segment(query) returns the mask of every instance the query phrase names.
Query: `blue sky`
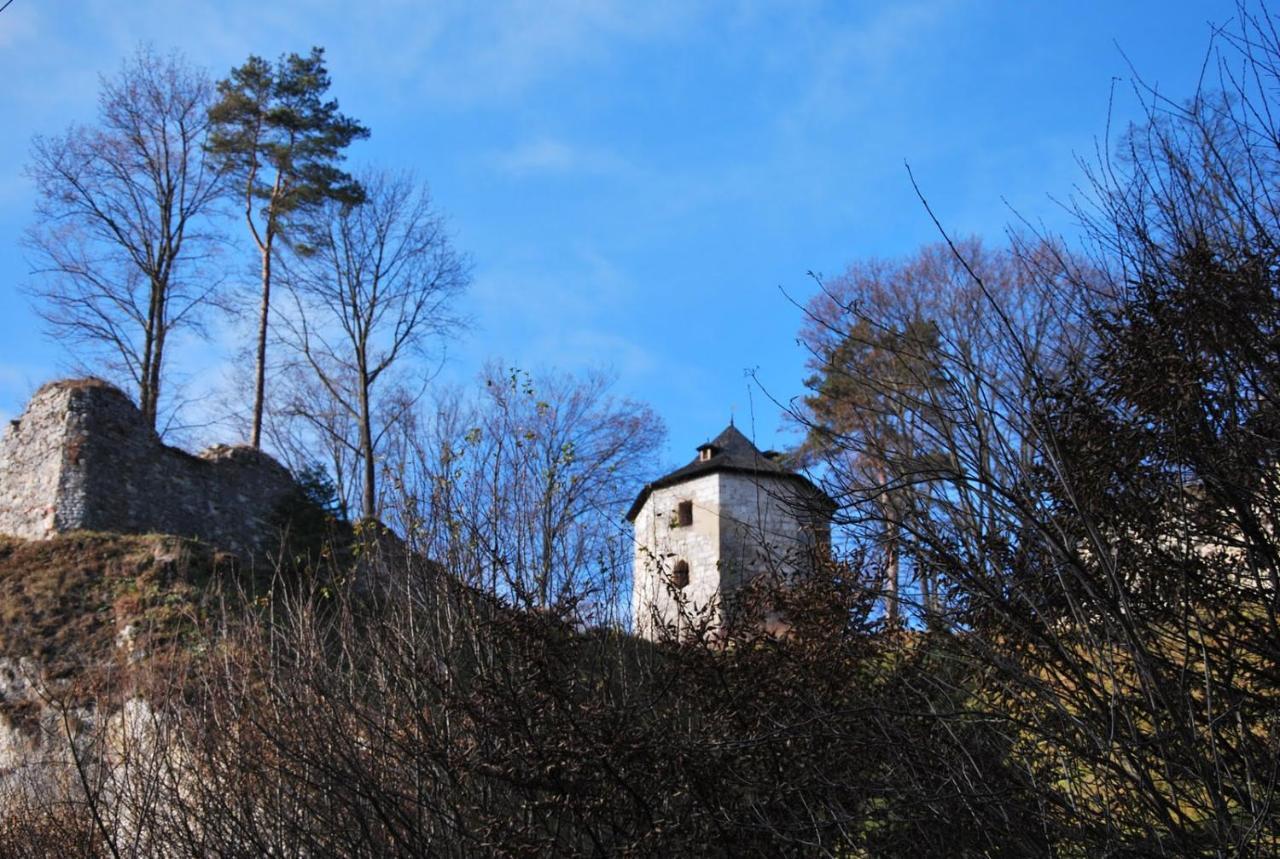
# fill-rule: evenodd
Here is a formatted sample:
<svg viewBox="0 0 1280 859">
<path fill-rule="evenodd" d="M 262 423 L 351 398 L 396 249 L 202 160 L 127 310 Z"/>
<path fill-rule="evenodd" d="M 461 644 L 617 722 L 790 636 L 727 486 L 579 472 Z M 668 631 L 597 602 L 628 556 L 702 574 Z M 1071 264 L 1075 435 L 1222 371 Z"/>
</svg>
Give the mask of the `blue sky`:
<svg viewBox="0 0 1280 859">
<path fill-rule="evenodd" d="M 113 73 L 140 40 L 181 51 L 219 78 L 252 52 L 269 57 L 323 45 L 341 107 L 373 129 L 372 138 L 352 148 L 351 163 L 413 168 L 431 183 L 436 202 L 449 215 L 455 242 L 475 260 L 475 281 L 464 303 L 476 327 L 451 347 L 443 379 L 466 383 L 491 356 L 525 368 L 610 366 L 618 372 L 620 392 L 649 402 L 669 424 L 668 463 L 683 462 L 734 413 L 764 449 L 794 442 L 772 402 L 801 394 L 805 355 L 794 343 L 802 318 L 782 290 L 803 301 L 814 290 L 806 271 L 835 275 L 856 258 L 900 255 L 939 237 L 908 183 L 907 161 L 948 231 L 999 239 L 1015 212 L 1054 231 L 1072 228 L 1058 203 L 1081 180 L 1076 158 L 1092 156 L 1105 131 L 1113 81 L 1118 80 L 1114 126 L 1137 114 L 1128 90 L 1129 64 L 1170 96 L 1191 92 L 1204 57 L 1211 25 L 1231 18 L 1233 2 L 990 2 L 947 0 L 888 2 L 587 2 L 583 0 L 349 3 L 138 0 L 15 0 L 0 21 L 0 417 L 15 416 L 36 386 L 63 373 L 68 361 L 19 292 L 31 268 L 18 240 L 31 218 L 33 195 L 22 171 L 31 137 L 93 118 L 99 73 Z M 221 363 L 238 334 L 226 329 L 211 342 L 185 344 L 189 368 Z"/>
</svg>

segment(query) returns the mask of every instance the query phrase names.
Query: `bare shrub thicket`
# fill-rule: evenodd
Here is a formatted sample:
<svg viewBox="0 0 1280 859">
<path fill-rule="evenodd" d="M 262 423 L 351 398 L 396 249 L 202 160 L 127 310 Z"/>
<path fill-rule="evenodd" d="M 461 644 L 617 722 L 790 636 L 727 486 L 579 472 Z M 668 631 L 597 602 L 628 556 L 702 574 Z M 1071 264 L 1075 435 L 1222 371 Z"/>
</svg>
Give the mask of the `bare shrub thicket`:
<svg viewBox="0 0 1280 859">
<path fill-rule="evenodd" d="M 867 850 L 881 856 L 925 849 L 1017 856 L 1038 850 L 1044 837 L 1032 823 L 1033 795 L 1013 774 L 992 793 L 970 794 L 955 776 L 972 770 L 992 779 L 1007 751 L 1005 739 L 977 719 L 939 722 L 930 714 L 953 711 L 938 677 L 955 671 L 933 656 L 930 641 L 869 636 L 870 602 L 854 571 L 837 566 L 787 592 L 748 592 L 739 618 L 780 605 L 796 621 L 787 640 L 761 635 L 753 623 L 731 627 L 722 638 L 655 645 L 606 628 L 582 633 L 569 613 L 518 610 L 407 554 L 387 560 L 402 576 L 376 597 L 356 597 L 329 577 L 282 590 L 208 640 L 206 649 L 138 690 L 160 704 L 146 744 L 85 746 L 87 770 L 108 776 L 69 787 L 60 801 L 13 809 L 0 833 L 0 849 L 32 842 L 84 855 L 601 855 L 778 855 Z"/>
<path fill-rule="evenodd" d="M 945 605 L 952 658 L 969 667 L 965 719 L 978 713 L 1008 741 L 1008 762 L 1034 790 L 1047 845 L 1068 855 L 1267 856 L 1277 848 L 1275 803 L 1278 696 L 1276 506 L 1280 235 L 1274 196 L 1279 135 L 1272 116 L 1280 50 L 1271 18 L 1241 5 L 1238 28 L 1220 33 L 1204 89 L 1187 102 L 1171 102 L 1138 85 L 1148 113 L 1090 168 L 1091 187 L 1076 209 L 1090 237 L 1084 266 L 1059 253 L 1015 251 L 1012 264 L 1029 268 L 1048 300 L 1037 312 L 1082 321 L 1064 349 L 1043 350 L 1035 327 L 970 244 L 947 247 L 991 335 L 975 354 L 953 335 L 957 317 L 884 319 L 857 301 L 816 304 L 815 326 L 834 305 L 846 335 L 820 343 L 816 405 L 845 385 L 872 392 L 876 411 L 898 419 L 888 430 L 834 422 L 835 407 L 799 415 L 819 441 L 833 486 L 882 503 L 861 504 L 856 524 L 894 545 L 875 580 L 892 581 L 896 563 L 932 585 L 913 612 L 928 621 Z M 846 362 L 842 353 L 867 348 L 870 340 L 880 361 Z M 989 784 L 979 767 L 973 789 Z"/>
</svg>

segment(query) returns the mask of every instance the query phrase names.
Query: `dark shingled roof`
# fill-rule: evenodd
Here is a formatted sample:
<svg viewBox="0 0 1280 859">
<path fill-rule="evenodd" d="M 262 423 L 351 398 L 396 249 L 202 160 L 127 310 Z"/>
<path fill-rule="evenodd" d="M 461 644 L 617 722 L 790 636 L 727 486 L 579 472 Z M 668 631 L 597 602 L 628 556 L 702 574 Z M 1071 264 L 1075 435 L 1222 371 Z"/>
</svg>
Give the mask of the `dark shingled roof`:
<svg viewBox="0 0 1280 859">
<path fill-rule="evenodd" d="M 686 465 L 646 485 L 631 506 L 626 515 L 627 521 L 633 521 L 653 490 L 669 486 L 712 473 L 733 472 L 795 480 L 815 493 L 828 504 L 834 506 L 823 492 L 804 476 L 788 469 L 774 459 L 758 450 L 754 444 L 731 423 L 712 441 L 698 447 L 699 456 Z M 701 459 L 701 452 L 709 447 L 712 453 L 709 459 Z"/>
</svg>

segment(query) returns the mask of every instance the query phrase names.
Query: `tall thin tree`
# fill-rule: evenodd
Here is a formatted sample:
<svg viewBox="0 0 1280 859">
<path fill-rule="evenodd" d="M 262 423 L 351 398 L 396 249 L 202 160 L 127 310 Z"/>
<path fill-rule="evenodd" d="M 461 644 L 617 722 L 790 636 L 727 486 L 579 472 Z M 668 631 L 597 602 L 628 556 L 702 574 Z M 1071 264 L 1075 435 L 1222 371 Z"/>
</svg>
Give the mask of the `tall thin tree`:
<svg viewBox="0 0 1280 859">
<path fill-rule="evenodd" d="M 337 101 L 323 99 L 331 84 L 321 48 L 316 47 L 305 57 L 294 53 L 280 58 L 274 65 L 254 55 L 217 85 L 219 98 L 208 113 L 213 127 L 209 149 L 242 189 L 245 222 L 260 255 L 260 302 L 256 345 L 254 398 L 252 414 L 251 445 L 260 447 L 265 393 L 267 347 L 274 258 L 279 249 L 277 241 L 288 243 L 296 227 L 326 201 L 357 203 L 364 197 L 359 183 L 337 166 L 351 142 L 368 136 L 368 129 L 340 112 Z"/>
<path fill-rule="evenodd" d="M 452 303 L 469 281 L 468 262 L 453 246 L 427 191 L 409 175 L 370 172 L 360 176 L 366 199 L 358 204 L 333 200 L 308 231 L 309 244 L 288 277 L 297 312 L 285 318 L 281 333 L 296 347 L 330 396 L 355 421 L 362 469 L 362 511 L 365 516 L 377 515 L 376 456 L 382 431 L 374 426 L 378 397 L 388 376 L 404 359 L 427 348 L 433 340 L 464 324 Z"/>
<path fill-rule="evenodd" d="M 28 171 L 37 191 L 36 221 L 26 234 L 26 246 L 35 254 L 38 280 L 32 287 L 41 315 L 58 338 L 85 349 L 85 355 L 106 360 L 108 372 L 130 380 L 137 393 L 139 407 L 148 423 L 155 426 L 165 379 L 168 337 L 178 328 L 199 328 L 201 313 L 217 296 L 219 280 L 206 264 L 220 239 L 209 224 L 225 187 L 220 167 L 207 158 L 205 150 L 213 88 L 208 76 L 176 54 L 161 56 L 146 46 L 139 48 L 114 78 L 102 78 L 96 126 L 75 125 L 62 135 L 34 138 Z"/>
</svg>

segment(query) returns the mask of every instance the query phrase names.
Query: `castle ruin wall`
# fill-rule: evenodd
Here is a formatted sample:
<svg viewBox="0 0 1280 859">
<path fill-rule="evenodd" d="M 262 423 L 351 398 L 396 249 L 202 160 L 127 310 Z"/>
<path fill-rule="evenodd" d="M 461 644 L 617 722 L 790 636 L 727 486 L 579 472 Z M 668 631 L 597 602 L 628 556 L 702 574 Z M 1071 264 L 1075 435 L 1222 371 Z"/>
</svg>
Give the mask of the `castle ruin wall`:
<svg viewBox="0 0 1280 859">
<path fill-rule="evenodd" d="M 0 532 L 35 540 L 74 530 L 138 533 L 156 532 L 196 538 L 245 557 L 274 548 L 273 515 L 296 486 L 287 470 L 269 456 L 246 447 L 216 446 L 197 456 L 163 444 L 127 396 L 114 387 L 96 380 L 74 380 L 47 384 L 33 398 L 23 416 L 11 422 L 0 441 Z"/>
</svg>

